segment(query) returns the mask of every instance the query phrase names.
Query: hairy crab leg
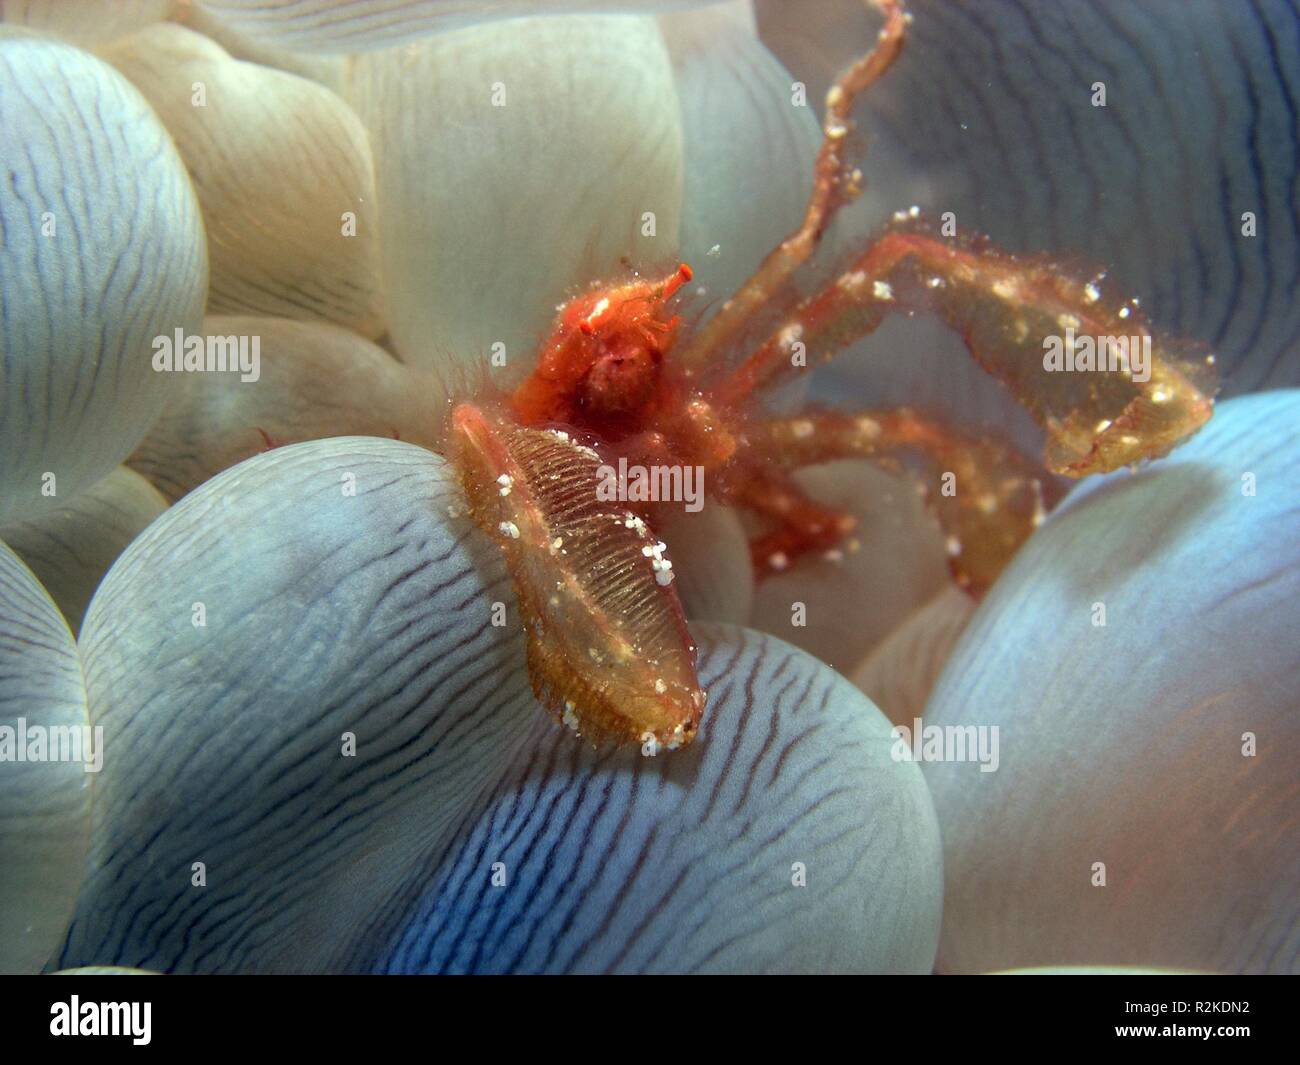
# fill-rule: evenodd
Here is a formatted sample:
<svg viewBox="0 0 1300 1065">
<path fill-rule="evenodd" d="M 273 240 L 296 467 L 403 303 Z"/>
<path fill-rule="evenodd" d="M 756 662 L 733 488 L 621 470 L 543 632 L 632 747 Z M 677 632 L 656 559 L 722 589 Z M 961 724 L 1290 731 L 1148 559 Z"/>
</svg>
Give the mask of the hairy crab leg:
<svg viewBox="0 0 1300 1065">
<path fill-rule="evenodd" d="M 771 521 L 776 527 L 750 543 L 750 553 L 756 575 L 763 576 L 785 571 L 807 553 L 834 551 L 856 527 L 856 519 L 841 510 L 819 503 L 811 498 L 791 479 L 779 470 L 748 464 L 743 470 L 733 472 L 733 485 L 727 499 Z"/>
<path fill-rule="evenodd" d="M 620 504 L 602 501 L 597 488 L 601 455 L 562 430 L 524 427 L 488 408 L 461 402 L 452 413 L 453 456 L 475 521 L 503 548 L 514 584 L 527 637 L 529 676 L 538 699 L 570 728 L 596 741 L 606 739 L 638 741 L 646 752 L 681 747 L 696 735 L 706 698 L 695 673 L 695 651 L 672 582 L 671 563 L 643 520 Z"/>
<path fill-rule="evenodd" d="M 778 468 L 793 469 L 843 458 L 869 458 L 894 467 L 902 456 L 918 457 L 923 465 L 920 484 L 946 538 L 950 569 L 957 584 L 975 596 L 982 595 L 1062 494 L 1058 484 L 1041 466 L 1025 457 L 1004 441 L 960 433 L 907 408 L 851 413 L 832 410 L 811 411 L 794 417 L 761 420 L 746 428 L 748 444 Z M 755 542 L 752 553 L 759 573 L 783 570 L 802 553 L 832 549 L 826 538 L 827 515 L 817 515 L 811 528 L 799 510 L 789 509 L 777 531 Z M 754 491 L 740 497 L 752 506 Z"/>
<path fill-rule="evenodd" d="M 1164 340 L 1157 341 L 1133 303 L 1104 296 L 1096 281 L 1084 280 L 1045 258 L 1022 259 L 993 248 L 939 239 L 917 229 L 894 228 L 875 241 L 831 285 L 800 303 L 788 324 L 771 337 L 743 363 L 706 392 L 712 406 L 725 410 L 788 376 L 802 365 L 791 360 L 792 346 L 801 344 L 807 364 L 828 358 L 853 341 L 872 332 L 889 313 L 931 309 L 960 333 L 975 361 L 1010 389 L 1048 433 L 1046 464 L 1052 472 L 1074 477 L 1103 472 L 1162 455 L 1201 426 L 1212 415 L 1213 355 L 1199 361 L 1178 356 Z M 1089 365 L 1075 366 L 1075 350 L 1091 352 Z M 1062 372 L 1051 372 L 1047 359 L 1059 352 Z"/>
<path fill-rule="evenodd" d="M 770 252 L 756 271 L 700 330 L 674 354 L 680 366 L 688 370 L 705 368 L 731 343 L 752 318 L 768 304 L 801 265 L 811 257 L 838 211 L 861 193 L 862 172 L 850 166 L 847 149 L 854 105 L 859 95 L 883 76 L 901 52 L 909 19 L 901 0 L 865 0 L 868 7 L 878 9 L 885 18 L 875 46 L 840 76 L 827 95 L 822 144 L 815 166 L 813 188 L 801 225 Z"/>
</svg>

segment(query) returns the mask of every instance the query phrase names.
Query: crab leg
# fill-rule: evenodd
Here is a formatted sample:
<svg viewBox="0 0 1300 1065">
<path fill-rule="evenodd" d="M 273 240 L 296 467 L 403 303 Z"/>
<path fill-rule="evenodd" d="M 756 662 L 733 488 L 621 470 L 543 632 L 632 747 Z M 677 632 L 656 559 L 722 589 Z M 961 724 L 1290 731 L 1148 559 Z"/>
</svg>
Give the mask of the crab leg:
<svg viewBox="0 0 1300 1065">
<path fill-rule="evenodd" d="M 726 409 L 872 332 L 889 313 L 932 310 L 961 334 L 970 353 L 983 368 L 1005 384 L 1048 433 L 1046 464 L 1053 472 L 1075 477 L 1111 470 L 1163 454 L 1202 425 L 1212 415 L 1213 355 L 1199 361 L 1177 355 L 1164 340 L 1156 340 L 1134 303 L 1105 297 L 1096 280 L 1083 280 L 1044 258 L 1022 259 L 996 249 L 936 238 L 916 228 L 893 228 L 871 243 L 845 273 L 796 308 L 792 320 L 706 393 L 714 407 Z M 801 346 L 804 362 L 791 359 L 796 344 Z"/>
<path fill-rule="evenodd" d="M 452 413 L 453 455 L 475 522 L 502 547 L 511 573 L 527 637 L 529 675 L 537 698 L 568 726 L 598 742 L 610 738 L 672 749 L 691 741 L 699 725 L 706 697 L 695 674 L 695 651 L 674 588 L 670 563 L 644 521 L 621 505 L 601 501 L 597 486 L 601 456 L 563 431 L 521 427 L 499 411 L 465 402 Z"/>
<path fill-rule="evenodd" d="M 777 529 L 756 541 L 751 549 L 758 573 L 780 572 L 805 552 L 831 550 L 851 526 L 849 516 L 810 502 L 780 471 L 846 458 L 869 458 L 894 467 L 904 455 L 921 461 L 920 484 L 947 540 L 950 568 L 958 584 L 977 596 L 984 592 L 1059 497 L 1061 489 L 1043 468 L 998 439 L 962 434 L 906 408 L 850 414 L 832 410 L 811 411 L 794 417 L 763 420 L 746 427 L 746 441 L 771 464 L 735 491 L 736 500 L 776 521 Z"/>
<path fill-rule="evenodd" d="M 756 574 L 763 576 L 784 571 L 806 553 L 833 551 L 856 528 L 856 519 L 843 511 L 817 503 L 782 471 L 748 464 L 743 470 L 732 472 L 732 485 L 727 497 L 730 501 L 768 519 L 775 528 L 751 542 L 750 553 Z"/>
<path fill-rule="evenodd" d="M 822 145 L 815 165 L 813 189 L 801 225 L 768 254 L 758 269 L 676 355 L 685 369 L 707 367 L 787 282 L 793 273 L 811 257 L 838 211 L 861 193 L 862 174 L 849 163 L 847 144 L 853 126 L 852 111 L 859 95 L 883 76 L 901 52 L 909 19 L 901 0 L 866 0 L 867 6 L 879 9 L 885 20 L 874 47 L 844 72 L 827 94 Z"/>
</svg>

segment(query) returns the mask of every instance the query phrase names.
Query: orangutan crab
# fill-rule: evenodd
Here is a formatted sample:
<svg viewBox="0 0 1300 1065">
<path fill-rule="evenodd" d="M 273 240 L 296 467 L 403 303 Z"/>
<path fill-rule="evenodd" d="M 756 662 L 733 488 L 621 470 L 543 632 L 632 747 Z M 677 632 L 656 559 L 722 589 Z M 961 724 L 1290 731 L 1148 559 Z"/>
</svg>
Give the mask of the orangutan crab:
<svg viewBox="0 0 1300 1065">
<path fill-rule="evenodd" d="M 1161 455 L 1202 425 L 1213 411 L 1206 365 L 1176 356 L 1153 336 L 1134 305 L 1103 293 L 1098 278 L 1080 277 L 1048 260 L 1017 258 L 978 240 L 935 236 L 914 210 L 902 212 L 823 289 L 801 300 L 792 294 L 791 278 L 814 252 L 838 210 L 860 192 L 862 176 L 846 157 L 855 99 L 890 68 L 903 46 L 908 21 L 901 0 L 867 0 L 885 16 L 876 45 L 830 89 L 811 197 L 802 224 L 768 255 L 754 275 L 699 329 L 687 332 L 668 306 L 693 271 L 683 263 L 661 279 L 641 279 L 595 288 L 562 306 L 532 374 L 504 403 L 461 402 L 452 410 L 452 448 L 475 519 L 506 551 L 527 631 L 530 678 L 538 698 L 576 732 L 643 743 L 648 754 L 691 741 L 706 702 L 695 675 L 695 653 L 673 585 L 671 564 L 646 520 L 646 508 L 603 500 L 596 489 L 602 468 L 617 457 L 648 465 L 695 465 L 707 474 L 711 497 L 759 515 L 769 526 L 750 546 L 758 574 L 786 569 L 810 552 L 832 552 L 852 530 L 853 519 L 806 496 L 788 476 L 790 470 L 840 457 L 888 459 L 906 451 L 963 486 L 960 492 L 930 495 L 949 540 L 955 578 L 977 595 L 984 590 L 1040 520 L 1055 491 L 1045 472 L 1081 477 Z M 907 409 L 849 413 L 821 410 L 780 417 L 766 415 L 755 402 L 762 393 L 875 329 L 890 312 L 933 310 L 959 332 L 976 362 L 1006 385 L 1048 433 L 1043 466 L 992 439 L 971 439 Z M 1154 350 L 1147 373 L 1135 374 L 1131 362 L 1093 373 L 1049 373 L 1041 353 L 1061 334 L 1133 338 Z"/>
</svg>

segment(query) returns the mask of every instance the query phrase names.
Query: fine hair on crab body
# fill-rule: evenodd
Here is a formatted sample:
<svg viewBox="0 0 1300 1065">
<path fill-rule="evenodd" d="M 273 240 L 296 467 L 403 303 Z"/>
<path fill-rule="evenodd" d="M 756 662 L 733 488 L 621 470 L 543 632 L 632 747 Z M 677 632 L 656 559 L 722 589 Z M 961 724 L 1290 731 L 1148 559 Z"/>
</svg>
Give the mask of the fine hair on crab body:
<svg viewBox="0 0 1300 1065">
<path fill-rule="evenodd" d="M 903 48 L 910 18 L 900 0 L 867 0 L 884 19 L 874 48 L 842 74 L 827 96 L 823 138 L 804 219 L 713 317 L 692 329 L 672 307 L 694 271 L 682 263 L 663 275 L 594 287 L 561 306 L 532 373 L 507 398 L 459 402 L 451 415 L 451 446 L 474 518 L 506 552 L 527 633 L 530 678 L 538 698 L 569 727 L 591 738 L 640 742 L 651 752 L 688 743 L 697 732 L 706 699 L 695 676 L 695 653 L 672 580 L 672 565 L 649 508 L 599 502 L 596 488 L 601 464 L 619 459 L 651 465 L 694 465 L 706 472 L 709 497 L 751 513 L 764 527 L 750 545 L 757 575 L 786 570 L 810 555 L 834 556 L 854 528 L 852 516 L 809 497 L 789 475 L 799 468 L 840 458 L 919 463 L 924 483 L 954 475 L 963 492 L 928 496 L 947 539 L 954 580 L 974 595 L 983 593 L 1060 494 L 1051 474 L 1082 478 L 1160 456 L 1203 425 L 1212 413 L 1212 358 L 1195 361 L 1152 333 L 1133 303 L 1101 289 L 1098 270 L 1084 276 L 1049 259 L 1012 256 L 978 237 L 935 234 L 916 209 L 899 211 L 885 230 L 861 245 L 828 284 L 802 298 L 792 278 L 813 255 L 840 209 L 862 191 L 863 174 L 850 157 L 853 106 L 860 94 L 886 73 Z M 921 310 L 934 312 L 961 335 L 971 356 L 1010 390 L 1048 434 L 1041 463 L 990 437 L 969 437 L 908 408 L 865 411 L 811 410 L 776 417 L 760 401 L 771 389 L 875 330 L 889 315 Z M 1045 372 L 1043 347 L 1067 329 L 1070 336 L 1132 335 L 1154 352 L 1141 376 L 1125 366 L 1085 376 Z"/>
</svg>

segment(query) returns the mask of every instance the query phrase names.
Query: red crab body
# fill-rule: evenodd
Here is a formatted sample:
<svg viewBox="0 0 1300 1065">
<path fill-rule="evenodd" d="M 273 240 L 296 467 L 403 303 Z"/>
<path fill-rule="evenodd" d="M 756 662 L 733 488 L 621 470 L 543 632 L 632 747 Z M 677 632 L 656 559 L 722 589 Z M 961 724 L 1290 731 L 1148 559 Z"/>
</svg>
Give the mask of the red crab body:
<svg viewBox="0 0 1300 1065">
<path fill-rule="evenodd" d="M 661 395 L 663 361 L 674 341 L 680 320 L 677 316 L 664 317 L 661 312 L 682 285 L 693 278 L 690 268 L 683 263 L 667 278 L 657 282 L 641 280 L 595 289 L 568 302 L 561 308 L 552 334 L 540 349 L 536 369 L 512 396 L 511 407 L 516 418 L 524 425 L 581 425 L 611 441 L 634 433 L 659 410 L 669 405 L 669 397 Z"/>
</svg>

